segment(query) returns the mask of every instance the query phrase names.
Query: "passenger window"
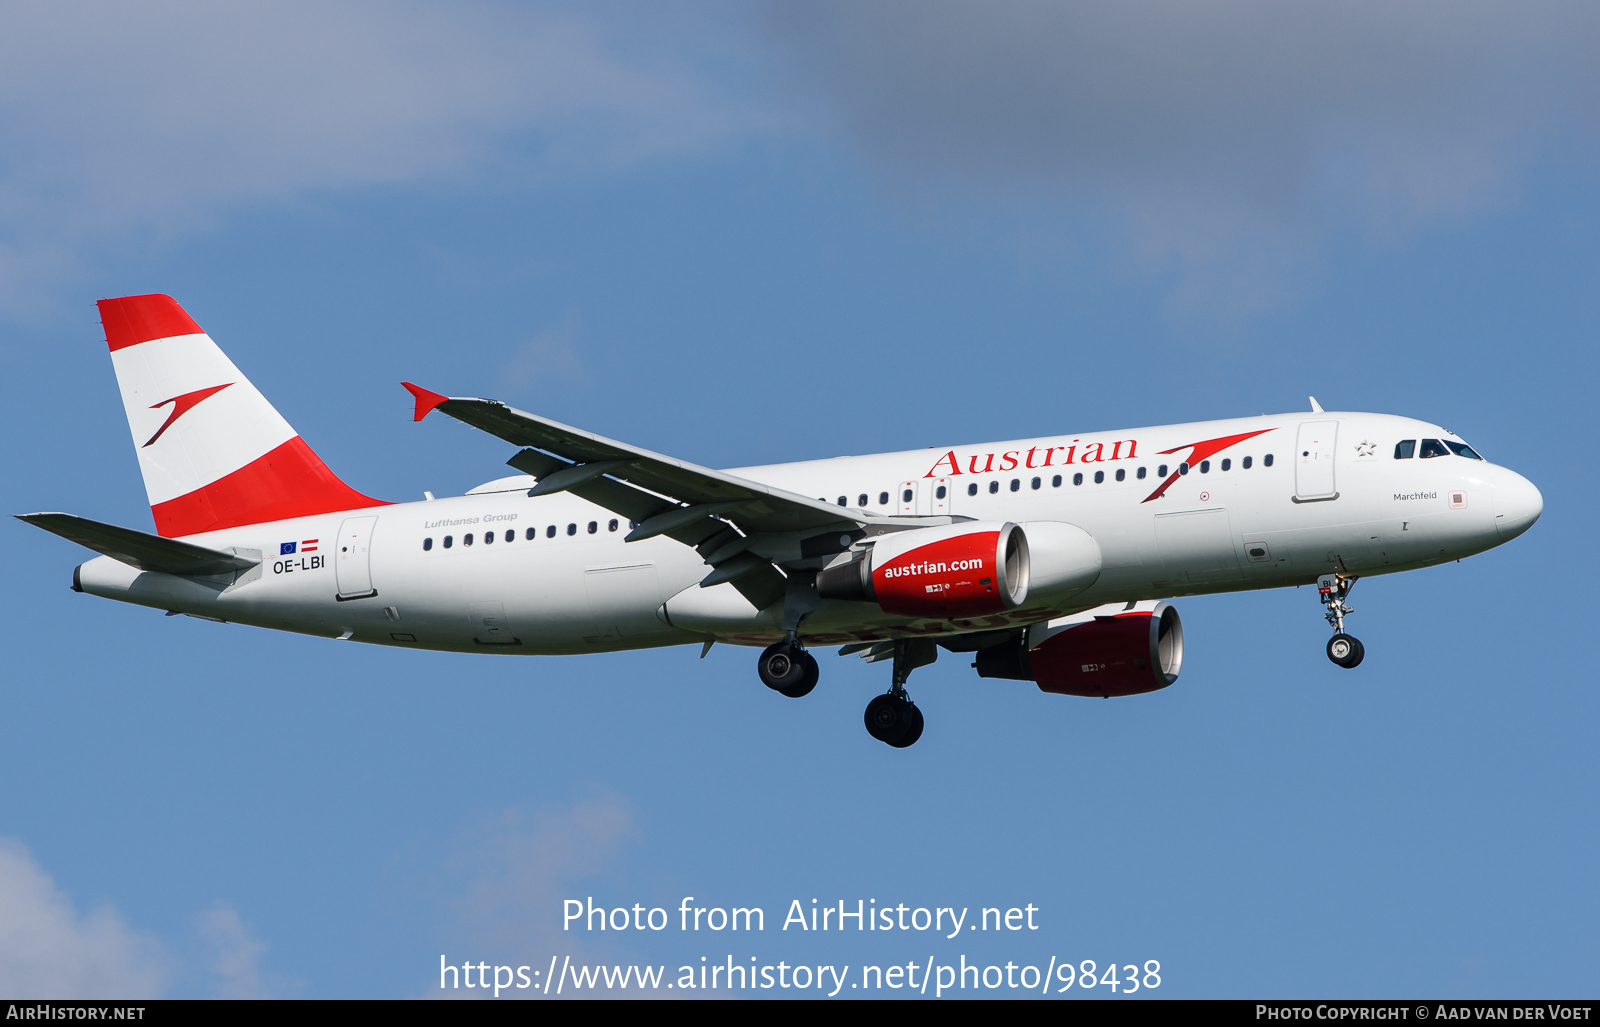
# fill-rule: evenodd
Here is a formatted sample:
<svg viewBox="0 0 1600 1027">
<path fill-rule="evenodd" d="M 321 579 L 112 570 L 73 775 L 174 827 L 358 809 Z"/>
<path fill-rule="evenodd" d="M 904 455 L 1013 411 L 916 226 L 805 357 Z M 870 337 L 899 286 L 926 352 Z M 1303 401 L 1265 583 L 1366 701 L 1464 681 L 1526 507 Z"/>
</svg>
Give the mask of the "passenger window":
<svg viewBox="0 0 1600 1027">
<path fill-rule="evenodd" d="M 1225 459 L 1221 462 L 1220 469 L 1225 472 L 1231 470 L 1231 459 Z"/>
<path fill-rule="evenodd" d="M 1404 440 L 1396 444 L 1394 452 L 1394 459 L 1410 459 L 1414 457 L 1415 451 L 1416 440 Z"/>
<path fill-rule="evenodd" d="M 1209 473 L 1210 467 L 1210 460 L 1203 460 L 1200 465 L 1200 469 L 1201 473 Z"/>
<path fill-rule="evenodd" d="M 1042 479 L 1038 477 L 1031 478 L 1031 487 L 1034 491 L 1040 489 L 1042 484 Z"/>
<path fill-rule="evenodd" d="M 1250 469 L 1252 466 L 1252 457 L 1246 456 L 1242 461 L 1242 469 Z"/>
<path fill-rule="evenodd" d="M 1061 487 L 1063 479 L 1059 474 L 1052 477 L 1052 487 Z"/>
<path fill-rule="evenodd" d="M 525 536 L 526 540 L 535 540 L 537 536 L 537 529 L 533 527 L 528 527 L 525 532 Z"/>
<path fill-rule="evenodd" d="M 999 489 L 999 482 L 996 480 L 989 483 L 988 491 L 992 494 L 998 493 Z"/>
<path fill-rule="evenodd" d="M 848 505 L 847 496 L 839 496 L 837 500 L 837 505 L 841 507 L 847 507 Z"/>
<path fill-rule="evenodd" d="M 858 497 L 858 507 L 863 508 L 868 505 L 868 500 L 869 498 L 867 494 L 860 494 Z"/>
<path fill-rule="evenodd" d="M 464 535 L 462 542 L 464 546 L 471 546 L 474 542 L 474 534 L 470 533 Z"/>
<path fill-rule="evenodd" d="M 936 498 L 943 501 L 948 495 L 946 486 L 941 485 L 936 488 Z"/>
<path fill-rule="evenodd" d="M 443 540 L 443 546 L 446 550 L 453 546 L 453 536 L 446 535 Z"/>
<path fill-rule="evenodd" d="M 619 523 L 617 519 L 611 519 L 608 523 L 608 531 L 613 532 L 618 531 Z"/>
<path fill-rule="evenodd" d="M 1168 473 L 1168 465 L 1159 465 L 1157 473 L 1157 477 L 1165 478 Z"/>
<path fill-rule="evenodd" d="M 904 489 L 902 495 L 902 503 L 910 503 L 913 501 L 914 493 L 912 489 Z"/>
<path fill-rule="evenodd" d="M 1081 486 L 1083 483 L 1083 476 L 1081 472 L 1073 474 L 1073 482 L 1074 486 Z"/>
<path fill-rule="evenodd" d="M 595 534 L 598 529 L 598 522 L 592 521 L 587 523 L 587 532 L 590 534 Z"/>
<path fill-rule="evenodd" d="M 1115 479 L 1120 482 L 1125 480 L 1126 476 L 1126 469 L 1118 469 L 1115 474 Z"/>
<path fill-rule="evenodd" d="M 1104 471 L 1096 471 L 1094 477 L 1095 484 L 1099 484 L 1104 482 Z"/>
<path fill-rule="evenodd" d="M 879 505 L 887 505 L 889 501 L 889 494 L 886 492 L 880 492 L 878 501 Z"/>
<path fill-rule="evenodd" d="M 1146 478 L 1147 474 L 1147 469 L 1144 467 L 1138 467 L 1136 474 L 1136 478 L 1142 480 Z"/>
<path fill-rule="evenodd" d="M 1483 460 L 1471 447 L 1463 443 L 1456 443 L 1445 440 L 1445 444 L 1457 455 L 1476 460 Z"/>
<path fill-rule="evenodd" d="M 546 531 L 546 537 L 551 538 L 555 537 L 557 533 L 557 526 L 553 525 L 548 525 Z"/>
<path fill-rule="evenodd" d="M 567 535 L 574 536 L 577 532 L 577 523 L 569 523 L 566 530 Z"/>
<path fill-rule="evenodd" d="M 433 539 L 430 537 L 424 539 L 423 546 L 423 551 L 431 551 L 433 544 Z"/>
<path fill-rule="evenodd" d="M 515 530 L 507 530 L 505 533 L 504 541 L 509 542 L 513 541 L 515 537 Z"/>
<path fill-rule="evenodd" d="M 1010 483 L 1010 490 L 1014 492 L 1019 491 L 1020 487 L 1020 479 L 1012 479 Z"/>
<path fill-rule="evenodd" d="M 1263 461 L 1263 465 L 1267 467 L 1273 466 L 1274 460 L 1274 455 L 1269 453 L 1264 456 Z"/>
<path fill-rule="evenodd" d="M 1422 459 L 1449 456 L 1449 451 L 1440 440 L 1426 438 L 1421 440 L 1420 455 Z"/>
<path fill-rule="evenodd" d="M 1178 471 L 1180 475 L 1187 475 L 1190 470 L 1190 466 L 1186 461 L 1180 463 L 1178 467 Z"/>
<path fill-rule="evenodd" d="M 496 539 L 495 531 L 484 532 L 484 541 L 486 545 L 494 543 Z M 467 544 L 470 544 L 470 536 L 467 536 L 469 540 Z"/>
<path fill-rule="evenodd" d="M 975 482 L 968 485 L 967 494 L 970 496 L 976 496 L 978 492 L 978 486 Z"/>
</svg>

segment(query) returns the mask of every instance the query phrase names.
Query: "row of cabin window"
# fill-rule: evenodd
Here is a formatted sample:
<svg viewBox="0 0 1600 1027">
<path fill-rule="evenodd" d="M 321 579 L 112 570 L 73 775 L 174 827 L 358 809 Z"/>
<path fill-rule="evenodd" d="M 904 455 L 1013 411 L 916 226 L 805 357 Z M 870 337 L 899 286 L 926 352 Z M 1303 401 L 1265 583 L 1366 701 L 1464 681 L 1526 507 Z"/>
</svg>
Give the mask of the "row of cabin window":
<svg viewBox="0 0 1600 1027">
<path fill-rule="evenodd" d="M 1000 482 L 992 479 L 988 485 L 988 493 L 995 494 L 1000 491 Z M 1227 472 L 1232 469 L 1232 458 L 1224 458 L 1220 463 L 1220 470 Z M 902 502 L 909 503 L 914 500 L 914 491 L 906 488 L 902 495 Z M 1042 489 L 1042 477 L 1033 477 L 1029 483 L 1032 490 Z M 1021 479 L 1010 479 L 1010 492 L 1021 491 Z M 1210 473 L 1211 460 L 1202 460 L 1199 466 L 1200 473 Z M 979 491 L 978 483 L 970 483 L 967 488 L 968 496 L 976 496 Z M 1119 482 L 1126 480 L 1126 468 L 1115 470 L 1115 480 Z M 947 491 L 945 486 L 941 485 L 936 489 L 936 499 L 946 499 Z M 1247 456 L 1241 460 L 1242 469 L 1250 469 L 1253 465 L 1253 457 Z M 1072 483 L 1076 486 L 1084 484 L 1084 475 L 1080 472 L 1073 475 Z M 1105 471 L 1094 472 L 1094 483 L 1099 484 L 1105 482 Z M 1052 476 L 1051 487 L 1062 487 L 1063 475 Z M 1157 469 L 1157 477 L 1165 478 L 1168 472 L 1168 465 L 1160 465 Z M 869 498 L 867 494 L 860 494 L 858 498 L 858 507 L 865 508 Z M 1179 474 L 1187 475 L 1191 468 L 1187 462 L 1179 463 Z M 1274 460 L 1273 454 L 1266 454 L 1262 461 L 1264 466 L 1272 467 Z M 1135 474 L 1136 479 L 1146 479 L 1147 468 L 1139 467 Z M 887 505 L 890 493 L 882 492 L 879 496 L 879 505 Z M 848 506 L 848 497 L 841 496 L 836 500 L 840 507 Z"/>
<path fill-rule="evenodd" d="M 483 533 L 482 540 L 484 544 L 493 544 L 496 540 L 496 533 L 492 531 Z M 538 536 L 538 528 L 530 527 L 525 530 L 525 539 L 532 541 Z M 461 540 L 463 546 L 473 546 L 475 539 L 474 533 L 466 533 Z M 503 534 L 504 541 L 509 543 L 515 540 L 516 534 L 515 529 L 507 529 Z M 555 538 L 558 532 L 557 525 L 549 525 L 545 530 L 546 538 Z M 600 528 L 598 522 L 590 521 L 587 525 L 587 534 L 596 534 Z M 607 524 L 607 531 L 614 532 L 619 530 L 619 521 L 611 518 Z M 578 525 L 570 522 L 566 527 L 566 535 L 573 536 L 578 533 Z M 442 544 L 445 549 L 453 548 L 454 536 L 443 536 Z M 430 536 L 423 540 L 423 551 L 431 551 L 434 541 Z M 637 523 L 630 520 L 630 527 L 637 527 Z"/>
<path fill-rule="evenodd" d="M 1423 438 L 1419 455 L 1416 451 L 1417 440 L 1403 440 L 1395 446 L 1394 459 L 1411 459 L 1415 454 L 1423 459 L 1448 456 L 1453 452 L 1456 455 L 1477 460 L 1484 459 L 1465 444 L 1429 438 Z"/>
</svg>

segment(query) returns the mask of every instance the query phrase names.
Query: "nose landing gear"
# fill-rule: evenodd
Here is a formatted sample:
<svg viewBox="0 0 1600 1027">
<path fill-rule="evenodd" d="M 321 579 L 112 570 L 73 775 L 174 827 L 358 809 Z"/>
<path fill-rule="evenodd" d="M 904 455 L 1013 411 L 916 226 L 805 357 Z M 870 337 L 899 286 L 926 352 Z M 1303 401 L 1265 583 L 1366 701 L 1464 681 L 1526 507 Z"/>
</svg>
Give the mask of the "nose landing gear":
<svg viewBox="0 0 1600 1027">
<path fill-rule="evenodd" d="M 1341 573 L 1322 575 L 1318 581 L 1319 599 L 1326 608 L 1324 616 L 1336 632 L 1328 643 L 1326 650 L 1329 659 L 1336 665 L 1346 669 L 1353 669 L 1361 663 L 1364 657 L 1364 648 L 1361 642 L 1344 631 L 1344 618 L 1355 612 L 1346 599 L 1358 578 Z"/>
</svg>

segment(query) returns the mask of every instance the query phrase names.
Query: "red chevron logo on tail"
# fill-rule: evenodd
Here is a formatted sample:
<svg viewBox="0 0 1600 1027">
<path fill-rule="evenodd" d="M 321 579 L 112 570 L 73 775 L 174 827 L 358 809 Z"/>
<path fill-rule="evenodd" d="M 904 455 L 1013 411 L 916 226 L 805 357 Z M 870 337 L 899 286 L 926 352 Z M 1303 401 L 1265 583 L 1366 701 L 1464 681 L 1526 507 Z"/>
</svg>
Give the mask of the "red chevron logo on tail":
<svg viewBox="0 0 1600 1027">
<path fill-rule="evenodd" d="M 202 401 L 234 383 L 225 384 L 193 391 L 153 405 L 149 409 L 158 409 L 169 404 L 173 404 L 173 408 L 166 420 L 157 431 L 141 448 L 145 448 L 151 445 L 180 417 Z"/>
</svg>

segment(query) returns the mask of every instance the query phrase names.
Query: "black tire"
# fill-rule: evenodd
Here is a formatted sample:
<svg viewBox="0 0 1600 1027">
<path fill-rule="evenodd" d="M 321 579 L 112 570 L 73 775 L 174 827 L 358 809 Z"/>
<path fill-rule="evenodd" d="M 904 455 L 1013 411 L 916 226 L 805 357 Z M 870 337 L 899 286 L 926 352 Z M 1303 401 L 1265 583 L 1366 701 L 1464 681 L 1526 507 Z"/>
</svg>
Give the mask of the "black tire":
<svg viewBox="0 0 1600 1027">
<path fill-rule="evenodd" d="M 910 724 L 904 736 L 898 740 L 890 743 L 894 748 L 905 748 L 911 746 L 922 736 L 924 725 L 924 718 L 919 708 L 908 701 L 906 705 L 910 715 Z"/>
<path fill-rule="evenodd" d="M 758 659 L 758 673 L 761 680 L 767 687 L 785 694 L 802 687 L 806 679 L 808 662 L 815 669 L 815 661 L 799 647 L 786 642 L 780 642 L 766 648 Z M 801 695 L 810 690 L 810 686 L 806 686 Z M 815 684 L 814 670 L 811 685 Z"/>
<path fill-rule="evenodd" d="M 912 712 L 916 708 L 907 701 L 893 694 L 884 694 L 875 697 L 866 707 L 864 719 L 867 730 L 872 737 L 889 745 L 895 745 L 908 735 L 913 725 L 914 719 Z"/>
<path fill-rule="evenodd" d="M 1364 648 L 1359 640 L 1347 634 L 1337 633 L 1328 641 L 1326 652 L 1331 662 L 1345 669 L 1352 669 L 1360 664 L 1364 657 Z"/>
<path fill-rule="evenodd" d="M 817 684 L 820 674 L 820 669 L 814 657 L 807 651 L 799 650 L 796 659 L 802 671 L 801 679 L 795 684 L 775 689 L 788 698 L 800 698 L 810 693 Z"/>
</svg>

